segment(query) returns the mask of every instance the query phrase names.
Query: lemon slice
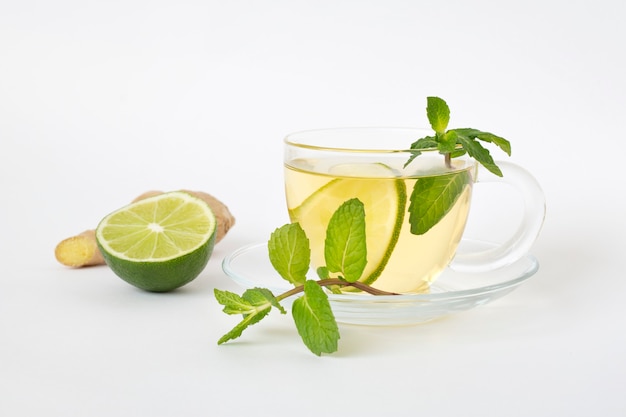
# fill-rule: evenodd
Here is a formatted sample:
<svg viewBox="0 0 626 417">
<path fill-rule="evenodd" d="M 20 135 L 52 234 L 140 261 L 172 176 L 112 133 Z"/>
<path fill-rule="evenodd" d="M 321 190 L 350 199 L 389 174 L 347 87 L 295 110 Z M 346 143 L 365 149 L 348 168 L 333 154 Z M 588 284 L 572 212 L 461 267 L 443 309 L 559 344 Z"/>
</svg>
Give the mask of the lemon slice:
<svg viewBox="0 0 626 417">
<path fill-rule="evenodd" d="M 116 275 L 132 285 L 145 290 L 159 292 L 169 291 L 184 285 L 196 278 L 206 266 L 213 250 L 216 234 L 216 219 L 208 204 L 201 199 L 184 192 L 173 192 L 162 194 L 133 203 L 106 216 L 99 224 L 96 230 L 96 240 L 106 262 Z"/>
<path fill-rule="evenodd" d="M 330 175 L 336 177 L 309 196 L 296 208 L 289 210 L 291 221 L 300 223 L 310 241 L 312 264 L 316 267 L 325 265 L 324 256 L 324 243 L 326 235 L 326 228 L 331 217 L 340 205 L 350 198 L 357 198 L 364 204 L 366 225 L 367 265 L 359 281 L 370 284 L 379 277 L 388 261 L 398 240 L 403 222 L 407 196 L 405 182 L 394 177 L 391 168 L 378 162 L 369 164 L 341 164 L 330 169 Z"/>
</svg>

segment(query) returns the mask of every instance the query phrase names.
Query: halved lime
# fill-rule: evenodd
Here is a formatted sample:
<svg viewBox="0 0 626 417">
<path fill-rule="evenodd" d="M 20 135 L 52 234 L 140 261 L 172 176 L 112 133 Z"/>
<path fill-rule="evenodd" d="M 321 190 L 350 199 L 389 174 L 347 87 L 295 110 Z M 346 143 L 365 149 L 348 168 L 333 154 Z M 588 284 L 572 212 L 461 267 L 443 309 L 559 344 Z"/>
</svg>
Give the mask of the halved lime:
<svg viewBox="0 0 626 417">
<path fill-rule="evenodd" d="M 300 223 L 310 241 L 312 264 L 316 267 L 325 265 L 324 256 L 324 243 L 326 235 L 326 228 L 331 217 L 338 207 L 348 199 L 357 198 L 363 203 L 365 211 L 367 258 L 367 265 L 359 281 L 370 284 L 378 278 L 384 269 L 398 240 L 403 222 L 407 197 L 405 184 L 402 180 L 394 177 L 391 168 L 379 163 L 370 164 L 344 164 L 333 167 L 330 171 L 331 176 L 336 177 L 306 198 L 301 205 L 289 211 L 291 221 Z"/>
<path fill-rule="evenodd" d="M 137 287 L 148 291 L 161 292 L 169 291 L 187 284 L 198 276 L 206 266 L 213 250 L 216 233 L 216 219 L 208 204 L 201 199 L 184 192 L 169 192 L 139 201 L 122 208 L 106 216 L 99 224 L 96 230 L 96 238 L 100 249 L 107 264 L 120 278 Z"/>
</svg>

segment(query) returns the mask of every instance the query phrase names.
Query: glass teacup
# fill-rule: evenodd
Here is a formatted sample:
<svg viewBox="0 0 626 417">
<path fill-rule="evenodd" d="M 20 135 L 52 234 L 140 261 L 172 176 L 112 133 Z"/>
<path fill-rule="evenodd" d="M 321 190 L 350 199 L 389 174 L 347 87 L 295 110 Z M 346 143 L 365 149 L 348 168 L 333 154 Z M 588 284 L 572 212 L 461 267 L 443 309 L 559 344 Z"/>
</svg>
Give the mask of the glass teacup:
<svg viewBox="0 0 626 417">
<path fill-rule="evenodd" d="M 366 225 L 367 265 L 359 280 L 381 290 L 397 293 L 415 293 L 428 291 L 429 286 L 452 261 L 455 269 L 475 272 L 495 269 L 511 264 L 528 252 L 540 231 L 545 213 L 545 199 L 541 188 L 532 175 L 517 165 L 507 162 L 498 162 L 504 177 L 491 175 L 474 160 L 466 156 L 446 160 L 436 149 L 424 150 L 408 164 L 413 154 L 409 144 L 433 132 L 424 129 L 402 128 L 346 128 L 303 131 L 286 136 L 284 158 L 286 200 L 291 221 L 301 225 L 310 241 L 312 267 L 324 266 L 324 244 L 328 222 L 337 208 L 348 199 L 357 198 L 364 204 Z M 522 221 L 512 237 L 502 244 L 479 252 L 456 254 L 469 214 L 474 184 L 485 181 L 496 181 L 510 184 L 521 193 L 524 203 Z M 431 219 L 451 197 L 455 197 L 441 218 Z M 415 190 L 427 190 L 425 198 Z"/>
</svg>

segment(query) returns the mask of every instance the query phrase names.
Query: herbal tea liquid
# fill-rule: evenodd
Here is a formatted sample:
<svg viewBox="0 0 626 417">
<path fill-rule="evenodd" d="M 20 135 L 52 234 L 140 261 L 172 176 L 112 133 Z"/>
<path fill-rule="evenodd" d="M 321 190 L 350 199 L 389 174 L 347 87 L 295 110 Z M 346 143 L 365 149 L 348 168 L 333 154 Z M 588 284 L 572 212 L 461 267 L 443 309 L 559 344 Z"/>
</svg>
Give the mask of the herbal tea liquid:
<svg viewBox="0 0 626 417">
<path fill-rule="evenodd" d="M 408 207 L 414 184 L 425 176 L 450 174 L 450 170 L 442 172 L 440 167 L 435 175 L 429 170 L 411 173 L 402 172 L 402 165 L 394 167 L 394 162 L 351 163 L 329 160 L 296 159 L 285 165 L 285 183 L 287 204 L 291 221 L 300 223 L 310 241 L 312 267 L 324 266 L 324 242 L 327 224 L 335 210 L 349 198 L 359 198 L 364 204 L 366 216 L 367 266 L 360 280 L 385 291 L 402 293 L 427 291 L 430 284 L 450 262 L 460 241 L 468 217 L 472 185 L 469 181 L 453 207 L 439 222 L 423 235 L 413 235 L 410 230 Z M 471 165 L 456 170 L 472 170 Z"/>
</svg>

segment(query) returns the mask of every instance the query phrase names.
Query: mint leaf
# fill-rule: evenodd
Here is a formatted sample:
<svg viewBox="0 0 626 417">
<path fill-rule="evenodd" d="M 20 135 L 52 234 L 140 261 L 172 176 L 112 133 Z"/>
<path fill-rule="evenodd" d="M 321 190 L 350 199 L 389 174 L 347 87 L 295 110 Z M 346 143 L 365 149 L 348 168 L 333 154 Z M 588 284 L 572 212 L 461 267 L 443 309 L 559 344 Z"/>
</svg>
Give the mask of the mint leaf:
<svg viewBox="0 0 626 417">
<path fill-rule="evenodd" d="M 279 303 L 276 298 L 271 291 L 265 288 L 261 288 L 255 287 L 256 288 L 249 289 L 244 292 L 242 296 L 243 299 L 252 305 L 256 307 L 265 307 L 268 302 L 274 307 L 278 309 L 282 314 L 286 314 L 286 312 L 282 306 Z"/>
<path fill-rule="evenodd" d="M 319 267 L 318 267 L 316 271 L 319 278 L 322 279 L 326 279 L 330 277 L 330 274 L 327 267 L 323 266 Z"/>
<path fill-rule="evenodd" d="M 442 219 L 450 210 L 456 202 L 464 189 L 471 181 L 471 177 L 468 171 L 460 171 L 460 172 L 437 176 L 419 178 L 415 184 L 411 195 L 409 209 L 409 220 L 411 227 L 411 233 L 418 235 L 424 234 Z"/>
<path fill-rule="evenodd" d="M 498 176 L 502 177 L 503 175 L 499 167 L 495 163 L 488 150 L 481 145 L 477 140 L 470 137 L 459 134 L 457 139 L 462 145 L 469 155 L 475 159 L 491 172 Z"/>
<path fill-rule="evenodd" d="M 493 143 L 501 149 L 510 156 L 511 154 L 511 146 L 509 141 L 504 138 L 488 132 L 484 132 L 476 129 L 468 128 L 463 128 L 459 129 L 452 129 L 459 134 L 463 136 L 467 137 L 471 139 L 479 139 L 483 141 Z"/>
<path fill-rule="evenodd" d="M 295 300 L 292 307 L 292 315 L 298 331 L 304 343 L 310 351 L 319 356 L 323 353 L 332 353 L 336 351 L 338 347 L 338 341 L 340 337 L 338 327 L 328 300 L 328 296 L 324 291 L 315 281 L 307 280 L 304 284 L 304 295 Z"/>
<path fill-rule="evenodd" d="M 421 138 L 416 141 L 412 143 L 410 148 L 415 150 L 428 149 L 437 148 L 438 144 L 437 139 L 433 136 L 427 136 L 422 138 Z"/>
<path fill-rule="evenodd" d="M 444 134 L 440 135 L 440 140 L 438 146 L 439 152 L 443 154 L 450 153 L 454 152 L 456 148 L 458 135 L 454 130 L 449 130 Z"/>
<path fill-rule="evenodd" d="M 295 285 L 302 285 L 306 280 L 306 275 L 309 269 L 310 263 L 310 250 L 309 241 L 302 227 L 297 223 L 287 224 L 277 229 L 272 233 L 268 242 L 269 259 L 275 270 L 286 280 Z"/>
<path fill-rule="evenodd" d="M 427 97 L 427 116 L 432 128 L 439 135 L 444 134 L 447 128 L 449 122 L 450 116 L 450 110 L 446 102 L 442 99 L 438 97 Z"/>
<path fill-rule="evenodd" d="M 247 289 L 242 296 L 226 291 L 215 289 L 214 294 L 219 304 L 224 305 L 223 311 L 228 314 L 243 314 L 243 320 L 239 323 L 229 332 L 223 336 L 218 340 L 218 344 L 222 344 L 228 341 L 239 337 L 246 328 L 258 322 L 268 314 L 273 306 L 277 307 L 284 315 L 286 312 L 283 307 L 279 305 L 273 294 L 269 290 L 260 288 Z"/>
<path fill-rule="evenodd" d="M 223 310 L 226 314 L 248 314 L 253 313 L 255 309 L 253 305 L 244 299 L 240 296 L 236 294 L 231 292 L 214 289 L 214 293 L 215 297 L 219 304 L 225 306 Z"/>
<path fill-rule="evenodd" d="M 418 156 L 421 154 L 421 150 L 426 149 L 438 149 L 438 142 L 434 136 L 427 136 L 422 138 L 421 138 L 411 144 L 410 149 L 412 150 L 411 155 L 408 161 L 404 165 L 405 168 Z"/>
<path fill-rule="evenodd" d="M 269 312 L 271 308 L 268 308 L 249 315 L 244 316 L 243 320 L 239 322 L 236 326 L 218 340 L 218 345 L 225 343 L 236 338 L 240 337 L 244 330 L 248 327 L 258 322 L 266 316 Z"/>
<path fill-rule="evenodd" d="M 365 213 L 363 203 L 355 198 L 345 201 L 335 212 L 328 223 L 324 251 L 327 270 L 333 273 L 339 273 L 342 278 L 349 282 L 357 281 L 364 271 L 367 261 L 366 257 L 367 253 L 365 230 Z"/>
</svg>

